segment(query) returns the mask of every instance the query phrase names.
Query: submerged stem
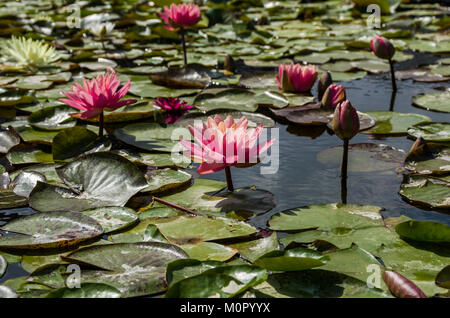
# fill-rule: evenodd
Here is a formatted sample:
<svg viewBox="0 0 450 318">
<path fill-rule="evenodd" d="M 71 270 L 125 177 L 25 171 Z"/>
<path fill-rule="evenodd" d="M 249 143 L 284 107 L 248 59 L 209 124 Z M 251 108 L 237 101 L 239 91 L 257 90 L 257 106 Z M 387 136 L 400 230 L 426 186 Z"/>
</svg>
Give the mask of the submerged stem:
<svg viewBox="0 0 450 318">
<path fill-rule="evenodd" d="M 157 197 L 153 197 L 154 201 L 156 201 L 163 204 L 168 206 L 190 214 L 196 216 L 201 216 L 201 214 L 178 205 L 167 201 Z"/>
<path fill-rule="evenodd" d="M 395 77 L 394 64 L 392 60 L 393 59 L 389 59 L 390 68 L 391 74 L 392 87 L 393 91 L 396 91 L 397 90 L 396 81 Z"/>
<path fill-rule="evenodd" d="M 185 35 L 185 31 L 182 27 L 180 30 L 180 31 L 182 39 L 183 50 L 184 60 L 184 66 L 188 65 L 187 64 L 187 57 L 186 50 Z"/>
<path fill-rule="evenodd" d="M 104 120 L 104 115 L 103 110 L 100 114 L 99 123 L 99 131 L 98 136 L 101 137 L 103 136 L 103 132 Z"/>
<path fill-rule="evenodd" d="M 233 183 L 232 184 L 231 170 L 229 166 L 226 166 L 225 170 L 227 185 L 228 190 L 231 192 L 235 191 L 234 190 Z"/>
</svg>

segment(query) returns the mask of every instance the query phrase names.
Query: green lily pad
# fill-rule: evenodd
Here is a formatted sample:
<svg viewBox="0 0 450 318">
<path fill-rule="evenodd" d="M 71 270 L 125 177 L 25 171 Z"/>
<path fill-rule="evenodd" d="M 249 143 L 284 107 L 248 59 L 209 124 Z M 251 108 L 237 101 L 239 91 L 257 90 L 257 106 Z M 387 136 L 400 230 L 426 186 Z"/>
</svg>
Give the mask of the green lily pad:
<svg viewBox="0 0 450 318">
<path fill-rule="evenodd" d="M 230 298 L 245 292 L 248 288 L 252 287 L 266 280 L 267 278 L 267 272 L 263 269 L 254 266 L 244 265 L 237 265 L 235 266 L 221 266 L 209 269 L 197 275 L 189 277 L 171 284 L 169 289 L 165 296 L 167 298 L 198 298 L 211 297 Z"/>
<path fill-rule="evenodd" d="M 140 97 L 146 98 L 169 97 L 178 97 L 192 95 L 198 93 L 201 89 L 194 89 L 190 88 L 186 89 L 180 89 L 170 88 L 163 86 L 153 84 L 149 81 L 140 81 L 132 84 L 129 93 Z"/>
<path fill-rule="evenodd" d="M 450 172 L 450 147 L 446 146 L 442 144 L 432 143 L 427 143 L 418 146 L 415 150 L 410 153 L 405 161 L 405 167 L 413 172 L 417 174 L 428 175 L 441 175 Z"/>
<path fill-rule="evenodd" d="M 90 217 L 97 221 L 103 228 L 105 233 L 116 231 L 123 229 L 137 222 L 138 220 L 138 215 L 132 209 L 124 207 L 102 207 L 97 209 L 85 210 L 81 212 L 81 213 Z"/>
<path fill-rule="evenodd" d="M 17 233 L 19 234 L 0 237 L 0 247 L 4 248 L 19 249 L 63 248 L 97 237 L 103 234 L 103 229 L 96 221 L 79 213 L 63 212 L 54 212 L 52 213 L 40 213 L 22 217 L 15 219 L 2 227 L 1 230 Z"/>
<path fill-rule="evenodd" d="M 7 286 L 1 286 L 0 284 L 0 298 L 18 298 L 18 296 L 15 291 L 11 288 Z"/>
<path fill-rule="evenodd" d="M 40 130 L 32 128 L 32 127 L 23 126 L 21 127 L 17 127 L 16 130 L 24 141 L 28 143 L 39 143 L 49 145 L 51 145 L 53 139 L 58 133 L 58 131 L 54 131 Z"/>
<path fill-rule="evenodd" d="M 435 279 L 436 285 L 437 285 L 444 288 L 450 289 L 450 264 L 441 270 L 436 277 L 436 281 Z"/>
<path fill-rule="evenodd" d="M 2 154 L 8 153 L 9 150 L 20 143 L 20 139 L 17 135 L 10 131 L 1 131 L 0 134 L 0 153 L 4 153 Z"/>
<path fill-rule="evenodd" d="M 264 268 L 271 271 L 297 271 L 309 269 L 321 266 L 327 263 L 329 257 L 318 252 L 304 248 L 296 248 L 290 250 L 280 251 L 272 251 L 261 256 L 255 260 L 254 265 Z"/>
<path fill-rule="evenodd" d="M 409 135 L 416 138 L 421 137 L 426 141 L 443 142 L 450 141 L 450 123 L 442 122 L 444 123 L 424 123 L 415 125 L 408 130 Z"/>
<path fill-rule="evenodd" d="M 370 111 L 365 113 L 375 119 L 376 123 L 375 127 L 365 131 L 362 133 L 373 134 L 400 135 L 407 135 L 408 128 L 418 123 L 431 122 L 431 119 L 427 116 L 417 114 L 409 113 L 403 113 L 383 111 Z"/>
<path fill-rule="evenodd" d="M 202 261 L 225 261 L 231 258 L 237 253 L 236 249 L 219 244 L 211 242 L 201 242 L 194 244 L 185 244 L 180 246 L 188 255 L 189 253 L 190 258 Z"/>
<path fill-rule="evenodd" d="M 46 178 L 47 182 L 53 183 L 57 183 L 62 182 L 55 169 L 58 166 L 55 164 L 38 164 L 26 167 L 16 170 L 15 171 L 10 173 L 10 177 L 13 181 L 20 173 L 25 172 L 36 172 L 42 175 Z"/>
<path fill-rule="evenodd" d="M 369 288 L 367 282 L 356 279 L 347 275 L 330 271 L 318 269 L 273 274 L 268 277 L 267 282 L 261 284 L 252 289 L 249 293 L 255 295 L 255 297 L 261 297 L 265 298 L 269 297 L 284 298 L 288 297 L 299 298 L 379 298 L 391 297 L 385 292 L 376 288 Z"/>
<path fill-rule="evenodd" d="M 200 64 L 190 64 L 183 67 L 173 67 L 169 68 L 169 70 L 158 73 L 151 74 L 150 78 L 154 84 L 161 85 L 173 88 L 204 88 L 211 80 L 211 71 L 206 67 Z"/>
<path fill-rule="evenodd" d="M 41 109 L 34 112 L 28 117 L 28 121 L 32 127 L 39 129 L 48 130 L 58 130 L 66 128 L 76 126 L 76 120 L 68 114 L 75 113 L 79 111 L 71 107 L 64 105 L 60 106 L 56 106 L 46 107 Z"/>
<path fill-rule="evenodd" d="M 338 82 L 349 81 L 357 80 L 363 78 L 367 75 L 367 72 L 365 71 L 349 72 L 339 72 L 333 71 L 335 72 L 330 72 L 334 81 Z"/>
<path fill-rule="evenodd" d="M 52 148 L 53 160 L 58 161 L 63 161 L 75 157 L 84 153 L 90 153 L 100 151 L 108 151 L 111 147 L 111 142 L 108 140 L 103 139 L 103 140 L 98 139 L 97 134 L 84 127 L 77 126 L 70 128 L 64 129 L 55 136 L 52 143 Z"/>
<path fill-rule="evenodd" d="M 13 188 L 14 193 L 19 196 L 28 197 L 32 190 L 34 188 L 38 181 L 45 182 L 46 180 L 45 176 L 41 174 L 36 172 L 32 172 L 24 171 L 19 174 L 12 182 L 9 186 Z"/>
<path fill-rule="evenodd" d="M 332 204 L 314 205 L 307 207 L 289 210 L 279 215 L 274 215 L 269 222 L 269 225 L 272 230 L 283 231 L 295 231 L 311 229 L 328 230 L 336 228 L 347 228 L 360 229 L 375 226 L 383 226 L 384 224 L 380 212 L 382 208 L 376 206 L 352 205 L 350 204 L 346 205 L 334 203 Z"/>
<path fill-rule="evenodd" d="M 149 171 L 145 176 L 149 185 L 140 192 L 153 192 L 151 193 L 167 191 L 174 189 L 190 183 L 192 176 L 191 174 L 182 170 L 176 170 L 168 168 L 164 169 Z"/>
<path fill-rule="evenodd" d="M 421 221 L 411 220 L 396 225 L 395 230 L 402 238 L 411 239 L 411 240 L 427 242 L 433 242 L 437 243 L 450 242 L 450 226 L 444 224 L 431 221 Z"/>
<path fill-rule="evenodd" d="M 0 255 L 0 277 L 2 277 L 6 271 L 8 264 L 6 260 L 3 256 Z"/>
<path fill-rule="evenodd" d="M 131 297 L 155 294 L 166 290 L 167 286 L 165 279 L 167 264 L 177 259 L 187 258 L 187 254 L 183 250 L 176 246 L 169 244 L 150 242 L 145 243 L 133 243 L 111 244 L 99 246 L 88 247 L 74 252 L 63 258 L 70 262 L 80 262 L 84 264 L 88 264 L 106 270 L 86 270 L 81 272 L 81 283 L 100 283 L 107 284 L 119 290 L 123 297 Z"/>
<path fill-rule="evenodd" d="M 279 243 L 277 237 L 278 236 L 274 233 L 269 236 L 264 238 L 263 238 L 246 242 L 237 243 L 229 245 L 228 246 L 238 250 L 239 254 L 243 256 L 247 259 L 253 262 L 258 258 L 263 255 L 274 250 L 279 250 Z"/>
<path fill-rule="evenodd" d="M 158 168 L 187 168 L 190 163 L 182 161 L 180 162 L 175 162 L 173 159 L 171 154 L 163 153 L 150 153 L 136 152 L 132 152 L 128 150 L 121 149 L 119 150 L 112 150 L 112 152 L 120 155 L 137 165 L 146 165 Z"/>
<path fill-rule="evenodd" d="M 250 225 L 243 222 L 221 217 L 201 217 L 179 216 L 160 219 L 147 219 L 150 223 L 155 225 L 164 237 L 170 242 L 174 244 L 191 244 L 206 241 L 213 241 L 229 239 L 233 238 L 246 237 L 257 232 L 255 228 Z"/>
<path fill-rule="evenodd" d="M 12 190 L 4 190 L 0 191 L 0 208 L 2 209 L 6 209 L 19 207 L 26 206 L 27 204 L 27 198 L 20 196 L 16 195 Z"/>
<path fill-rule="evenodd" d="M 400 150 L 393 147 L 381 144 L 365 143 L 355 144 L 349 145 L 349 150 L 348 171 L 353 172 L 369 172 L 393 169 L 401 166 L 405 160 L 406 154 L 403 150 Z M 342 147 L 338 146 L 324 150 L 318 153 L 317 160 L 329 168 L 340 166 L 342 157 Z"/>
<path fill-rule="evenodd" d="M 417 95 L 413 97 L 413 105 L 433 111 L 448 113 L 450 113 L 450 91 L 445 91 L 441 92 L 421 95 Z"/>
<path fill-rule="evenodd" d="M 230 89 L 209 89 L 204 91 L 200 94 L 195 97 L 194 102 L 194 106 L 198 109 L 204 111 L 209 111 L 217 109 L 230 109 L 234 110 L 243 111 L 254 112 L 258 106 L 258 102 L 256 98 L 254 93 L 248 90 L 232 88 Z"/>
<path fill-rule="evenodd" d="M 450 183 L 433 177 L 411 176 L 406 179 L 406 181 L 401 185 L 399 193 L 402 197 L 413 204 L 421 206 L 426 206 L 432 208 L 450 209 L 450 199 L 449 195 L 450 187 Z"/>
<path fill-rule="evenodd" d="M 49 211 L 81 211 L 98 207 L 113 206 L 124 206 L 127 201 L 135 194 L 147 186 L 147 182 L 144 176 L 134 164 L 119 155 L 107 152 L 99 152 L 91 154 L 84 155 L 73 161 L 61 167 L 56 168 L 57 173 L 63 181 L 70 189 L 39 182 L 30 195 L 29 201 L 30 207 L 42 212 Z"/>
<path fill-rule="evenodd" d="M 10 151 L 6 156 L 9 162 L 14 165 L 24 164 L 37 163 L 53 163 L 53 157 L 51 153 L 48 153 L 40 149 L 36 148 L 29 148 L 31 149 L 26 149 Z"/>
<path fill-rule="evenodd" d="M 44 298 L 120 298 L 121 294 L 119 290 L 111 286 L 106 284 L 92 283 L 82 283 L 79 288 L 71 288 L 65 287 L 57 289 L 48 293 Z"/>
</svg>

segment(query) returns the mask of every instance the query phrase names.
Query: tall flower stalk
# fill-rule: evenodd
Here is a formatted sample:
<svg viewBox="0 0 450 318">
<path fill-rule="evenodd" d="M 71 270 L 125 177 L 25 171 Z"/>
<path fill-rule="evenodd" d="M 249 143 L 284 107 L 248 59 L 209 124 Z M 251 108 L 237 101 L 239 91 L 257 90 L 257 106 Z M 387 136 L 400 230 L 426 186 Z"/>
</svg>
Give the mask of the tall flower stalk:
<svg viewBox="0 0 450 318">
<path fill-rule="evenodd" d="M 199 6 L 192 4 L 171 4 L 170 7 L 165 6 L 162 12 L 158 13 L 163 20 L 166 28 L 172 31 L 175 31 L 179 30 L 181 36 L 183 49 L 184 65 L 187 66 L 186 41 L 185 36 L 186 30 L 196 24 L 200 20 L 201 16 L 201 12 Z"/>
<path fill-rule="evenodd" d="M 70 114 L 73 117 L 83 119 L 99 116 L 99 136 L 103 136 L 104 118 L 104 111 L 112 111 L 120 107 L 136 102 L 136 100 L 132 99 L 121 100 L 126 94 L 130 88 L 131 83 L 130 80 L 121 88 L 118 90 L 120 83 L 120 78 L 116 78 L 116 72 L 110 69 L 109 68 L 105 74 L 99 74 L 97 77 L 90 80 L 83 79 L 83 86 L 76 82 L 71 88 L 72 92 L 60 92 L 68 98 L 59 100 L 72 107 L 80 110 L 83 112 Z"/>
</svg>

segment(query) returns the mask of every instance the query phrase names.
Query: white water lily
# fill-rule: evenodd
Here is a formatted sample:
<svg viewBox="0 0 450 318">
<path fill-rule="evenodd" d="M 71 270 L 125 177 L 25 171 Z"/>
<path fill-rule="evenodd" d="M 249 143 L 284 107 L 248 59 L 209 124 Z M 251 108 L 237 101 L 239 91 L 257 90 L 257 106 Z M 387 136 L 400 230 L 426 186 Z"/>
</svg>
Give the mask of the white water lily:
<svg viewBox="0 0 450 318">
<path fill-rule="evenodd" d="M 57 61 L 61 57 L 55 48 L 45 43 L 44 41 L 28 39 L 24 37 L 12 37 L 11 39 L 6 41 L 2 46 L 2 53 L 10 58 L 14 59 L 18 64 L 18 66 L 24 66 L 31 69 L 47 66 L 52 63 Z"/>
<path fill-rule="evenodd" d="M 98 37 L 102 37 L 112 32 L 115 26 L 115 24 L 110 22 L 105 22 L 107 23 L 98 23 L 91 25 L 89 29 L 91 33 Z"/>
</svg>

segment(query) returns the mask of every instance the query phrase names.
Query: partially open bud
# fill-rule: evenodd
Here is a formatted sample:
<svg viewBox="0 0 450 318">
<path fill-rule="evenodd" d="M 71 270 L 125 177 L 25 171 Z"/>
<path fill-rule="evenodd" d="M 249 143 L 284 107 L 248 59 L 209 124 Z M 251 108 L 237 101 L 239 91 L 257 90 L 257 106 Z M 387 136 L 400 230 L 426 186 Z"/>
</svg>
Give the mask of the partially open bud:
<svg viewBox="0 0 450 318">
<path fill-rule="evenodd" d="M 332 83 L 332 79 L 331 75 L 328 71 L 324 71 L 326 72 L 323 72 L 319 80 L 318 85 L 318 99 L 321 100 L 326 90 Z"/>
<path fill-rule="evenodd" d="M 349 140 L 355 136 L 359 131 L 360 126 L 359 119 L 356 109 L 354 108 L 348 100 L 347 100 L 339 104 L 335 109 L 334 116 L 332 122 L 332 126 L 333 130 L 337 136 L 343 140 Z"/>
<path fill-rule="evenodd" d="M 391 42 L 387 39 L 380 36 L 374 36 L 371 41 L 370 44 L 373 52 L 377 57 L 390 60 L 394 55 L 395 53 L 395 48 Z"/>
<path fill-rule="evenodd" d="M 236 68 L 235 62 L 231 55 L 227 54 L 227 55 L 224 61 L 224 69 L 229 72 L 234 73 L 234 72 Z"/>
<path fill-rule="evenodd" d="M 382 277 L 391 292 L 395 297 L 402 298 L 427 298 L 427 297 L 420 288 L 411 281 L 406 278 L 395 271 L 388 270 L 382 273 Z"/>
<path fill-rule="evenodd" d="M 321 106 L 327 108 L 334 108 L 339 104 L 343 102 L 346 98 L 346 96 L 345 89 L 343 85 L 331 84 L 326 90 L 322 98 L 321 102 Z"/>
</svg>

